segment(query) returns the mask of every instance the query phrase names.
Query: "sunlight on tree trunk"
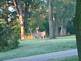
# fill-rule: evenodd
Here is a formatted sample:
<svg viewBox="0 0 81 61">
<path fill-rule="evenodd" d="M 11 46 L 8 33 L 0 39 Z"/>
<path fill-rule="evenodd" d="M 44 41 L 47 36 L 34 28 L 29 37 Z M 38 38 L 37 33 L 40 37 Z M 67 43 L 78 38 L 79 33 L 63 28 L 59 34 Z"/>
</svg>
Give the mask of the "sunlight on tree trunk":
<svg viewBox="0 0 81 61">
<path fill-rule="evenodd" d="M 23 22 L 23 18 L 20 14 L 19 18 L 20 24 L 21 33 L 20 31 L 21 40 L 25 39 L 24 38 L 24 27 Z"/>
<path fill-rule="evenodd" d="M 18 13 L 16 2 L 16 1 L 17 0 L 13 0 L 14 5 L 17 11 L 17 14 L 19 18 L 20 26 L 20 39 L 23 40 L 24 38 L 24 24 L 23 21 L 24 23 L 23 19 L 22 12 L 22 7 L 20 5 L 20 2 L 18 2 L 17 3 L 19 3 L 18 6 L 19 11 Z"/>
</svg>

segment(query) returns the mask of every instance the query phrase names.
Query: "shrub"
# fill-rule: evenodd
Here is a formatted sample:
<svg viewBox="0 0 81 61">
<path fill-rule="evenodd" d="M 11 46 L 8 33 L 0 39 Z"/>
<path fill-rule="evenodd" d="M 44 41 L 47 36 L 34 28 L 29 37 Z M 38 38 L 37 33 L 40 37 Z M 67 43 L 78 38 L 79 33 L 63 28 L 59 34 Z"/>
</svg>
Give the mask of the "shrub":
<svg viewBox="0 0 81 61">
<path fill-rule="evenodd" d="M 11 22 L 10 24 L 5 24 L 7 23 L 3 20 L 0 20 L 0 51 L 5 51 L 18 47 L 19 41 L 18 43 L 19 35 L 19 31 L 20 33 L 18 23 L 19 22 L 15 21 Z M 3 21 L 4 21 L 4 22 L 3 23 Z"/>
</svg>

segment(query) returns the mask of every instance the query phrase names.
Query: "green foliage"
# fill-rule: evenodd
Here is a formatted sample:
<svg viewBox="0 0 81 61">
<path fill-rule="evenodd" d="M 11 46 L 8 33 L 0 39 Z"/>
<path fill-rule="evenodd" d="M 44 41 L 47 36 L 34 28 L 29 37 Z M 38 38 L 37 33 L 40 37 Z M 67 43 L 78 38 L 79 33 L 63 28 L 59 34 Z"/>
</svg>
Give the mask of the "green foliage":
<svg viewBox="0 0 81 61">
<path fill-rule="evenodd" d="M 40 32 L 45 31 L 45 26 L 41 24 L 39 27 L 39 31 L 42 31 Z"/>
<path fill-rule="evenodd" d="M 48 21 L 46 20 L 42 20 L 44 21 L 40 21 L 39 27 L 39 31 L 42 31 L 40 32 L 44 31 L 48 32 L 48 26 L 49 28 L 48 23 Z"/>
<path fill-rule="evenodd" d="M 0 51 L 5 51 L 18 47 L 19 41 L 18 43 L 19 35 L 19 27 L 17 21 L 15 22 L 9 23 L 11 24 L 6 24 L 5 20 L 3 19 L 1 19 L 0 22 Z"/>
<path fill-rule="evenodd" d="M 7 1 L 5 0 L 1 0 L 0 3 L 1 1 L 0 5 L 0 9 L 4 10 L 1 12 L 0 21 L 0 51 L 5 51 L 18 47 L 19 41 L 18 43 L 20 30 L 19 27 L 20 29 L 19 25 L 20 26 L 16 16 L 16 12 L 10 13 L 8 10 Z M 12 20 L 8 21 L 9 17 L 10 18 Z M 9 16 L 10 15 L 14 18 L 11 18 Z"/>
</svg>

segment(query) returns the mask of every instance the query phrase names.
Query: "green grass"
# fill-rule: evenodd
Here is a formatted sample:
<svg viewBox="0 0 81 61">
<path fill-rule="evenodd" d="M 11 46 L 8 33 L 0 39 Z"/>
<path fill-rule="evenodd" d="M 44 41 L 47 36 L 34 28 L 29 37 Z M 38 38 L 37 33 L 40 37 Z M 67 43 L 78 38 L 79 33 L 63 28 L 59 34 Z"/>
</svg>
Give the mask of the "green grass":
<svg viewBox="0 0 81 61">
<path fill-rule="evenodd" d="M 46 61 L 79 61 L 77 56 L 71 56 L 73 57 L 69 57 L 60 59 L 50 59 Z"/>
<path fill-rule="evenodd" d="M 56 39 L 53 39 L 49 40 L 51 39 L 47 39 L 41 40 L 43 39 L 37 40 L 38 39 L 34 40 L 28 40 L 20 41 L 20 43 L 19 48 L 15 49 L 5 52 L 0 52 L 0 59 L 7 59 L 21 57 L 25 57 L 35 55 L 43 54 L 52 52 L 61 51 L 65 50 L 72 49 L 76 48 L 76 44 L 75 39 L 76 41 L 75 36 L 68 36 L 66 37 L 60 37 Z"/>
</svg>

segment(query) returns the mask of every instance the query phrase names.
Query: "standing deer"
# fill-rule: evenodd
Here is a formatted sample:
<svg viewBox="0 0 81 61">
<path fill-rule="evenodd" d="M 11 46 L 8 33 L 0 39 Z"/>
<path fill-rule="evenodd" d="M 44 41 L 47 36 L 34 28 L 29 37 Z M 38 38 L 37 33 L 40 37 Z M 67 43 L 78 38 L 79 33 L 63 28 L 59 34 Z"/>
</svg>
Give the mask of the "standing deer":
<svg viewBox="0 0 81 61">
<path fill-rule="evenodd" d="M 35 37 L 38 38 L 44 39 L 46 35 L 46 32 L 45 31 L 41 32 L 39 30 L 39 26 L 38 28 L 37 26 L 36 31 L 34 34 Z"/>
<path fill-rule="evenodd" d="M 44 31 L 42 32 L 38 32 L 38 36 L 42 39 L 44 39 L 46 35 L 46 32 Z"/>
</svg>

